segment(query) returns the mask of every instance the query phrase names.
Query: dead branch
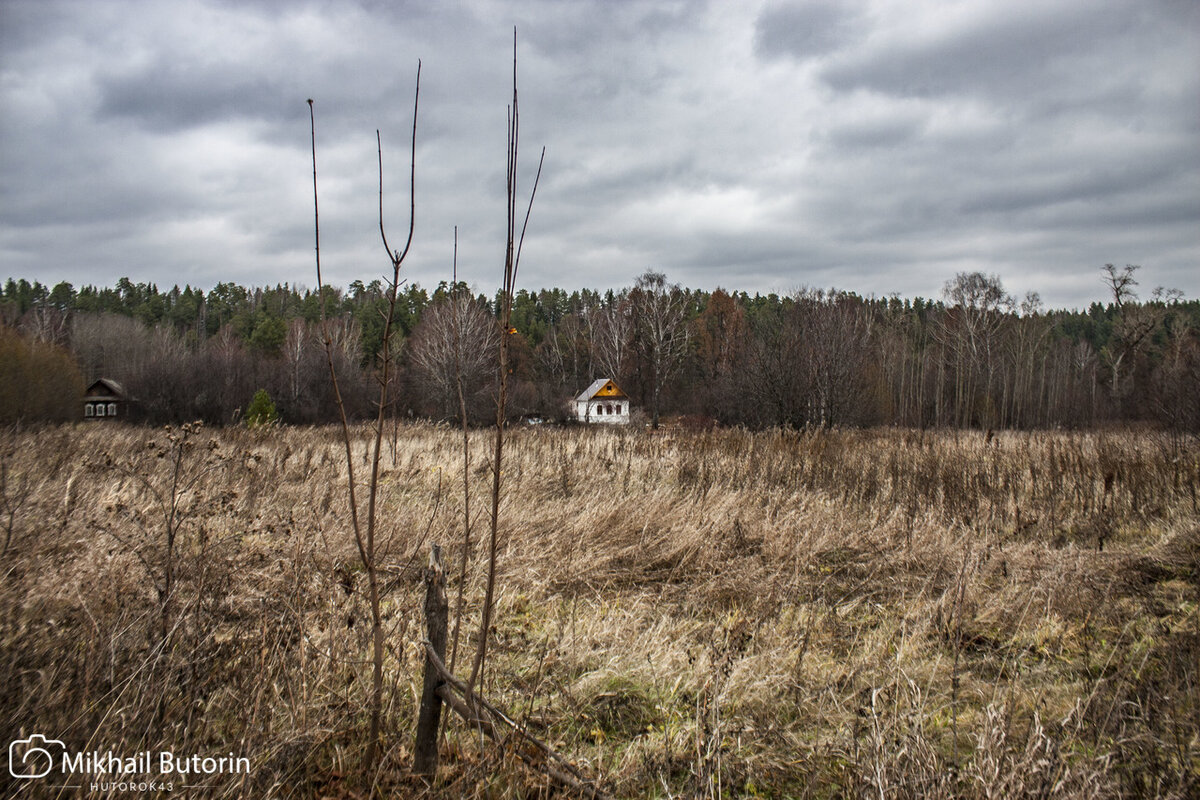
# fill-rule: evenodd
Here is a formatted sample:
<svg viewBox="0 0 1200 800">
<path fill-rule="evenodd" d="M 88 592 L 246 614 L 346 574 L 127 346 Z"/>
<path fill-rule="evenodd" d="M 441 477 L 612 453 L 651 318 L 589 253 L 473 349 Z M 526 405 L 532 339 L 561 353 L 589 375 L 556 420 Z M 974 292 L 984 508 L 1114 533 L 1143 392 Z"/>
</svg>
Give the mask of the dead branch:
<svg viewBox="0 0 1200 800">
<path fill-rule="evenodd" d="M 427 640 L 422 642 L 427 656 L 427 663 L 433 666 L 442 682 L 437 691 L 439 696 L 472 728 L 480 731 L 498 744 L 506 745 L 513 736 L 525 747 L 513 746 L 507 748 L 532 768 L 542 771 L 554 780 L 592 800 L 609 800 L 610 796 L 579 771 L 570 761 L 533 735 L 503 710 L 488 701 L 452 674 L 438 656 L 434 645 Z"/>
</svg>

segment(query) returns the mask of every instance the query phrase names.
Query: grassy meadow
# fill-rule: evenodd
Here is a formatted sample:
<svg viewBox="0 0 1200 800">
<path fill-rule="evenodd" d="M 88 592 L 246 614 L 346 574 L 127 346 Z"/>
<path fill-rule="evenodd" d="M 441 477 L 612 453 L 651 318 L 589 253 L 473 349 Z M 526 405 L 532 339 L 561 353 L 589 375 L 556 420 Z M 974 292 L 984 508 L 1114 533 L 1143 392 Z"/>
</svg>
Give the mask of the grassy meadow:
<svg viewBox="0 0 1200 800">
<path fill-rule="evenodd" d="M 997 433 L 882 430 L 808 432 L 660 431 L 531 428 L 512 430 L 506 445 L 497 609 L 484 693 L 618 797 L 1009 798 L 1195 797 L 1200 788 L 1200 445 L 1153 431 Z M 385 756 L 378 775 L 362 775 L 370 674 L 370 619 L 349 518 L 345 448 L 338 428 L 155 429 L 93 424 L 3 433 L 0 521 L 0 729 L 24 736 L 38 732 L 78 748 L 247 756 L 250 773 L 209 776 L 186 797 L 368 797 L 373 784 L 382 796 L 513 798 L 565 796 L 542 777 L 448 716 L 438 777 L 430 789 L 410 774 L 412 735 L 422 679 L 422 569 L 431 542 L 444 548 L 453 621 L 462 544 L 462 432 L 445 426 L 403 425 L 386 434 L 380 500 L 386 579 Z M 473 527 L 457 673 L 468 671 L 482 604 L 492 433 L 473 432 L 470 477 Z M 366 474 L 369 429 L 359 428 L 354 443 L 355 473 Z M 4 789 L 32 797 L 51 790 L 11 779 Z M 100 788 L 92 796 L 130 796 Z"/>
</svg>

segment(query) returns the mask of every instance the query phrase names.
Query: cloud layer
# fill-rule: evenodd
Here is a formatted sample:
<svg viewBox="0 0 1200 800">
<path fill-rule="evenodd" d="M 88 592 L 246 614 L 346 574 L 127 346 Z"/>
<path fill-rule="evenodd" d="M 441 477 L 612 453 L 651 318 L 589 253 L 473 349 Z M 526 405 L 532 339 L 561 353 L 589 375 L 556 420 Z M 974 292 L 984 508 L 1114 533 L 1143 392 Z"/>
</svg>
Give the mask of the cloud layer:
<svg viewBox="0 0 1200 800">
<path fill-rule="evenodd" d="M 541 145 L 548 151 L 522 265 L 521 285 L 617 288 L 651 267 L 688 286 L 786 292 L 801 286 L 836 286 L 868 294 L 936 295 L 945 279 L 964 269 L 998 273 L 1012 292 L 1039 291 L 1051 305 L 1082 305 L 1104 296 L 1098 269 L 1106 262 L 1143 264 L 1142 281 L 1200 293 L 1200 7 L 1189 0 L 893 2 L 528 2 L 402 3 L 362 2 L 70 2 L 7 0 L 0 7 L 0 272 L 50 282 L 113 284 L 117 278 L 211 287 L 217 281 L 312 284 L 312 191 L 307 97 L 316 100 L 323 267 L 333 283 L 380 277 L 388 264 L 379 239 L 376 128 L 383 142 L 386 219 L 395 240 L 407 229 L 407 161 L 417 60 L 422 61 L 417 157 L 417 225 L 407 277 L 429 287 L 448 277 L 453 226 L 460 230 L 460 272 L 482 291 L 494 291 L 503 259 L 505 115 L 511 98 L 512 26 L 519 27 L 523 189 L 528 191 Z"/>
</svg>

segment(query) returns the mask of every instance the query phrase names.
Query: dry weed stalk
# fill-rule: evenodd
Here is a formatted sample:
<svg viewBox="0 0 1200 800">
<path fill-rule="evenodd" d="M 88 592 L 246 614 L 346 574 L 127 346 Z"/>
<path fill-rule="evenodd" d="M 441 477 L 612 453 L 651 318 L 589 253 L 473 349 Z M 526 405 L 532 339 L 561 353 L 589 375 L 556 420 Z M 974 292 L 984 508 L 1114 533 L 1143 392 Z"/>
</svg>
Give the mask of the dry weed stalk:
<svg viewBox="0 0 1200 800">
<path fill-rule="evenodd" d="M 13 542 L 16 518 L 27 502 L 33 489 L 28 475 L 13 475 L 9 465 L 11 454 L 5 453 L 0 463 L 0 513 L 3 517 L 4 537 L 3 545 L 0 549 L 0 558 L 6 556 Z"/>
<path fill-rule="evenodd" d="M 172 612 L 175 601 L 181 532 L 186 524 L 202 510 L 201 500 L 193 495 L 200 481 L 212 472 L 225 466 L 225 459 L 220 453 L 216 439 L 209 439 L 203 453 L 196 454 L 196 439 L 203 426 L 199 421 L 174 428 L 167 426 L 164 433 L 166 446 L 152 439 L 145 443 L 145 458 L 127 454 L 115 457 L 110 453 L 104 454 L 103 467 L 116 471 L 141 487 L 151 500 L 150 508 L 134 508 L 120 502 L 114 509 L 140 533 L 135 538 L 106 525 L 100 528 L 136 557 L 153 583 L 159 606 L 158 647 L 165 648 L 173 625 Z M 156 475 L 153 461 L 147 463 L 147 457 L 166 463 L 165 475 Z M 202 528 L 199 540 L 201 562 L 209 541 Z"/>
<path fill-rule="evenodd" d="M 509 375 L 508 349 L 510 335 L 515 332 L 511 327 L 511 315 L 521 251 L 546 152 L 543 146 L 519 238 L 516 234 L 517 216 L 517 178 L 519 131 L 519 116 L 517 82 L 517 35 L 514 27 L 513 48 L 513 97 L 508 112 L 508 157 L 506 183 L 507 236 L 502 287 L 500 297 L 500 322 L 502 331 L 499 352 L 499 369 L 496 408 L 496 427 L 492 465 L 493 482 L 492 487 L 487 576 L 476 654 L 467 686 L 473 691 L 482 679 L 486 664 L 488 643 L 492 622 L 498 551 L 500 502 L 501 498 L 503 446 L 507 419 L 507 394 Z"/>
<path fill-rule="evenodd" d="M 461 333 L 459 326 L 458 311 L 460 288 L 457 277 L 457 226 L 455 226 L 452 271 L 452 289 L 451 300 L 455 380 L 462 430 L 463 538 L 462 551 L 460 560 L 449 669 L 452 673 L 456 666 L 464 598 L 471 547 L 470 484 L 470 439 L 462 372 Z"/>
<path fill-rule="evenodd" d="M 377 769 L 381 734 L 383 705 L 383 664 L 385 645 L 381 605 L 379 554 L 377 547 L 377 507 L 379 491 L 379 470 L 383 444 L 382 438 L 390 402 L 393 363 L 392 340 L 401 268 L 412 244 L 415 227 L 415 157 L 421 66 L 418 62 L 415 84 L 410 169 L 410 212 L 408 232 L 403 250 L 393 250 L 387 241 L 383 208 L 383 170 L 381 137 L 377 129 L 379 189 L 379 229 L 383 245 L 391 263 L 392 271 L 388 280 L 380 359 L 379 394 L 373 431 L 373 446 L 369 452 L 370 473 L 367 496 L 367 518 L 364 532 L 358 518 L 351 435 L 333 363 L 332 347 L 325 312 L 325 294 L 320 276 L 319 221 L 317 198 L 315 123 L 312 113 L 313 101 L 309 100 L 312 133 L 314 196 L 314 218 L 318 290 L 321 294 L 321 321 L 328 366 L 341 418 L 348 470 L 349 498 L 354 538 L 366 576 L 372 626 L 372 687 L 370 705 L 370 724 L 365 762 L 367 773 L 372 775 Z"/>
</svg>

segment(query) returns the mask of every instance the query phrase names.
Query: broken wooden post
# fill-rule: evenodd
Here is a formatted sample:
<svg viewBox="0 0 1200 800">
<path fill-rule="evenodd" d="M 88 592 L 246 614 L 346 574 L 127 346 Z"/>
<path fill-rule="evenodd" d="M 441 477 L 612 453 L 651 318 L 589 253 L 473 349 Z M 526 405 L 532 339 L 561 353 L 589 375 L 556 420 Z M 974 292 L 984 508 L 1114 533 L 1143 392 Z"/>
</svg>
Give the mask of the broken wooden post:
<svg viewBox="0 0 1200 800">
<path fill-rule="evenodd" d="M 413 772 L 420 775 L 434 775 L 438 764 L 438 736 L 443 698 L 437 692 L 443 681 L 428 651 L 425 660 L 423 691 L 418 718 L 414 751 Z M 434 543 L 431 548 L 429 565 L 424 572 L 426 593 L 424 605 L 428 641 L 440 662 L 445 659 L 448 619 L 448 606 L 445 590 L 445 579 L 441 559 L 441 548 Z"/>
</svg>

